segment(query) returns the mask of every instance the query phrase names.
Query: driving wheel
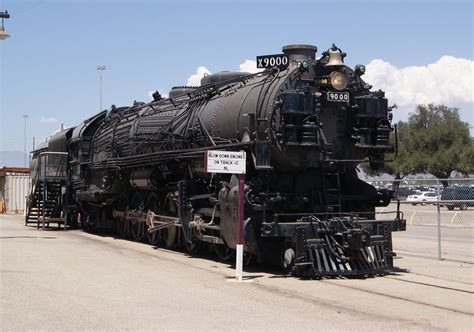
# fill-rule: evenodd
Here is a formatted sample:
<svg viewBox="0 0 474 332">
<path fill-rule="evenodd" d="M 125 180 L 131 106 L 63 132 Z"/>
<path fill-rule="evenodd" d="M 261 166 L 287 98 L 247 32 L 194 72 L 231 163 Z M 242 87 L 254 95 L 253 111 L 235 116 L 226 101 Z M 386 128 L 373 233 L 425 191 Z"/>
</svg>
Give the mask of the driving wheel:
<svg viewBox="0 0 474 332">
<path fill-rule="evenodd" d="M 160 214 L 160 201 L 159 196 L 155 193 L 150 193 L 147 198 L 146 203 L 146 211 L 151 211 L 156 214 Z M 146 237 L 149 243 L 155 246 L 159 244 L 161 236 L 161 231 L 157 231 L 150 233 L 149 233 L 146 228 L 145 231 Z M 149 227 L 146 224 L 145 228 Z"/>
<path fill-rule="evenodd" d="M 233 256 L 233 250 L 232 250 L 225 244 L 221 244 L 213 243 L 213 249 L 217 257 L 220 261 L 225 262 L 230 261 Z"/>
<path fill-rule="evenodd" d="M 177 227 L 173 226 L 162 229 L 160 232 L 161 236 L 161 241 L 165 248 L 171 249 L 175 246 L 177 242 L 178 234 Z M 178 210 L 174 199 L 174 195 L 172 193 L 168 193 L 164 200 L 164 204 L 163 215 L 175 217 L 179 216 L 178 215 Z"/>
<path fill-rule="evenodd" d="M 119 219 L 115 221 L 116 226 L 116 230 L 120 237 L 122 238 L 126 238 L 130 236 L 130 228 L 129 221 L 123 220 L 124 219 Z M 125 195 L 120 197 L 115 201 L 114 205 L 114 209 L 118 211 L 126 211 L 128 208 L 128 200 L 126 196 Z"/>
<path fill-rule="evenodd" d="M 144 212 L 145 208 L 145 204 L 142 193 L 136 192 L 132 195 L 132 197 L 130 201 L 130 210 L 134 210 L 137 212 Z M 139 241 L 141 241 L 144 237 L 144 226 L 145 226 L 144 222 L 140 222 L 137 220 L 133 220 L 131 223 L 131 234 L 134 240 Z"/>
</svg>

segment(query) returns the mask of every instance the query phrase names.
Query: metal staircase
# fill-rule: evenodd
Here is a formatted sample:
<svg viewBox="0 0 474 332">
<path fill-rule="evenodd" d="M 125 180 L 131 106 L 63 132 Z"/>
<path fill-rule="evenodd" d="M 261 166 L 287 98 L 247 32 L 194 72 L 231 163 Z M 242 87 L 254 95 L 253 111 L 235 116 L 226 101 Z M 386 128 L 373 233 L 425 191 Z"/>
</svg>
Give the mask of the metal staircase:
<svg viewBox="0 0 474 332">
<path fill-rule="evenodd" d="M 38 180 L 34 185 L 34 190 L 30 194 L 28 200 L 27 212 L 25 220 L 25 225 L 32 224 L 36 224 L 38 229 L 40 226 L 40 221 L 44 218 L 49 221 L 52 218 L 61 218 L 61 200 L 62 196 L 61 193 L 62 185 L 61 181 L 44 181 Z"/>
<path fill-rule="evenodd" d="M 66 173 L 67 153 L 62 153 L 44 152 L 39 155 L 37 164 L 31 170 L 32 188 L 27 200 L 27 209 L 25 219 L 25 225 L 35 224 L 39 229 L 41 224 L 43 228 L 48 227 L 51 222 L 58 224 L 58 228 L 62 223 L 66 228 L 65 219 L 62 214 L 63 208 L 62 198 L 66 183 Z"/>
</svg>

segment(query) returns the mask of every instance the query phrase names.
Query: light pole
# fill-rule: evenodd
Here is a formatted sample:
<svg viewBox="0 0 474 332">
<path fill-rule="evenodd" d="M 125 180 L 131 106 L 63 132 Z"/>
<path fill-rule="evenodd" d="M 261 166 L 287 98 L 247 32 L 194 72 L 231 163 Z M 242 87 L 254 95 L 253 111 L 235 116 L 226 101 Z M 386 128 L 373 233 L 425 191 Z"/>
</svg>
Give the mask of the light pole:
<svg viewBox="0 0 474 332">
<path fill-rule="evenodd" d="M 7 19 L 11 17 L 6 9 L 5 12 L 0 12 L 1 23 L 0 30 L 0 40 L 3 40 L 9 38 L 10 36 L 6 31 L 5 33 L 4 26 L 4 19 Z"/>
<path fill-rule="evenodd" d="M 27 165 L 27 154 L 26 149 L 27 151 L 26 144 L 26 139 L 27 133 L 26 129 L 27 125 L 27 120 L 28 116 L 29 115 L 25 114 L 21 116 L 24 118 L 24 166 L 26 169 Z"/>
<path fill-rule="evenodd" d="M 98 65 L 96 69 L 100 72 L 100 107 L 99 112 L 102 111 L 102 73 L 106 68 L 106 66 L 104 65 Z"/>
</svg>

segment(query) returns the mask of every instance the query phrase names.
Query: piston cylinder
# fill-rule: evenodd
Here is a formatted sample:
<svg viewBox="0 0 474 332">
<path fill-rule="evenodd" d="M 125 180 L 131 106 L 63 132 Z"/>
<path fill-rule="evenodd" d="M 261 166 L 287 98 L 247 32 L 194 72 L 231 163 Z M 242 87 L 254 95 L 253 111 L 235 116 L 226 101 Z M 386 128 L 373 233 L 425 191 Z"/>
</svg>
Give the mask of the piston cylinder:
<svg viewBox="0 0 474 332">
<path fill-rule="evenodd" d="M 130 175 L 130 182 L 133 187 L 140 189 L 146 189 L 150 190 L 153 189 L 157 189 L 158 187 L 157 180 L 156 182 L 155 170 L 151 169 L 141 169 L 133 171 Z"/>
</svg>

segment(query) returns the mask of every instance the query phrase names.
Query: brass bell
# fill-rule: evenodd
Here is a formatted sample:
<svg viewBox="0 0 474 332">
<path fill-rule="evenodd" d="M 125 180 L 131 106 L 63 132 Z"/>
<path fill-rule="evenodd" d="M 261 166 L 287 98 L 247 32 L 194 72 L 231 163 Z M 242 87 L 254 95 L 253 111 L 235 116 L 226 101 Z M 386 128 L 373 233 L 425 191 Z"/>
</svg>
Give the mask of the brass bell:
<svg viewBox="0 0 474 332">
<path fill-rule="evenodd" d="M 331 66 L 343 66 L 344 64 L 342 57 L 341 51 L 339 49 L 335 50 L 331 49 L 328 52 L 329 60 L 327 64 L 325 65 L 326 67 Z"/>
<path fill-rule="evenodd" d="M 4 30 L 3 26 L 0 26 L 0 40 L 3 40 L 9 37 L 11 36 L 6 32 Z"/>
</svg>

